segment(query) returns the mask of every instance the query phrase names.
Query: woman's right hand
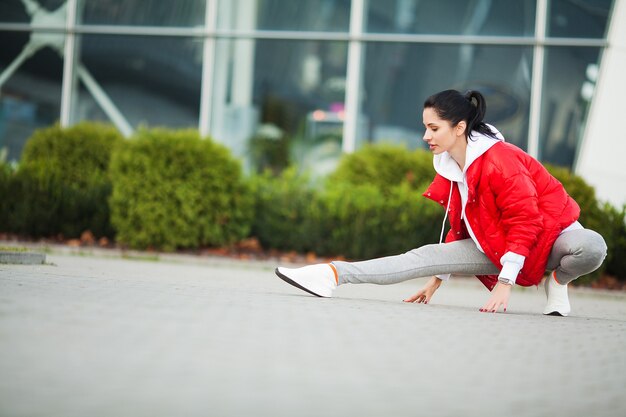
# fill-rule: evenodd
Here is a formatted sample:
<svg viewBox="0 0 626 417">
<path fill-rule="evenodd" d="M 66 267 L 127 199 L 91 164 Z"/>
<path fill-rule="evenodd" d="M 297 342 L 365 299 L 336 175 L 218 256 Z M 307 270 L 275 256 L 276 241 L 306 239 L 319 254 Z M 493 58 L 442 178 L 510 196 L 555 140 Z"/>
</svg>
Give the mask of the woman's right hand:
<svg viewBox="0 0 626 417">
<path fill-rule="evenodd" d="M 430 300 L 435 292 L 441 284 L 442 280 L 434 276 L 433 276 L 420 291 L 404 300 L 404 302 L 415 303 L 422 303 L 427 304 Z"/>
</svg>

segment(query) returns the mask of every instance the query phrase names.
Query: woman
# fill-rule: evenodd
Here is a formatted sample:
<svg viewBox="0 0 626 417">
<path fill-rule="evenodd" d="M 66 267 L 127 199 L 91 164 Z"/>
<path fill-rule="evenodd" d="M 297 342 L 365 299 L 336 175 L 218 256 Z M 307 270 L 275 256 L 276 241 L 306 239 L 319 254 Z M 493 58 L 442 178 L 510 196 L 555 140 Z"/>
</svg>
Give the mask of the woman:
<svg viewBox="0 0 626 417">
<path fill-rule="evenodd" d="M 336 261 L 293 269 L 278 267 L 275 273 L 283 280 L 316 296 L 331 297 L 336 286 L 347 283 L 391 284 L 415 278 L 433 275 L 423 288 L 404 302 L 428 303 L 439 286 L 453 274 L 476 275 L 492 294 L 479 311 L 494 312 L 506 309 L 513 284 L 530 286 L 539 284 L 546 270 L 552 271 L 545 284 L 547 303 L 544 314 L 566 316 L 571 312 L 566 285 L 573 280 L 598 268 L 606 256 L 606 245 L 599 233 L 583 228 L 578 220 L 580 209 L 558 181 L 536 160 L 512 144 L 505 143 L 503 136 L 493 127 L 483 122 L 486 106 L 484 97 L 478 91 L 469 91 L 464 95 L 454 90 L 445 90 L 430 97 L 424 102 L 423 121 L 426 130 L 423 138 L 434 155 L 435 179 L 423 195 L 444 206 L 451 226 L 444 243 L 435 244 L 423 246 L 400 255 L 353 263 Z"/>
</svg>

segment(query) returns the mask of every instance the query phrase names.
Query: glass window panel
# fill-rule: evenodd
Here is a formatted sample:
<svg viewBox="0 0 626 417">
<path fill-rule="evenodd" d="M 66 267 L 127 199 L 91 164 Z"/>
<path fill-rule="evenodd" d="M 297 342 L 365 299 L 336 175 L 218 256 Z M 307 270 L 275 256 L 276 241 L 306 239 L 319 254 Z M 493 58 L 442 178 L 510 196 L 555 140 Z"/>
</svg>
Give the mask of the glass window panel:
<svg viewBox="0 0 626 417">
<path fill-rule="evenodd" d="M 347 51 L 347 42 L 270 40 L 223 40 L 218 42 L 213 92 L 212 134 L 216 139 L 230 147 L 236 155 L 243 157 L 248 168 L 259 169 L 269 168 L 279 170 L 289 161 L 321 173 L 330 172 L 341 154 Z"/>
<path fill-rule="evenodd" d="M 248 30 L 286 30 L 309 31 L 328 31 L 345 32 L 349 31 L 350 11 L 350 0 L 308 0 L 304 1 L 284 0 L 223 0 L 219 2 L 218 23 L 218 29 L 250 31 Z"/>
<path fill-rule="evenodd" d="M 460 0 L 368 0 L 366 19 L 366 31 L 373 33 L 401 33 L 424 34 L 513 36 L 532 36 L 534 31 L 536 0 L 478 0 L 474 1 Z"/>
<path fill-rule="evenodd" d="M 367 142 L 394 142 L 407 144 L 409 148 L 426 147 L 423 141 L 422 108 L 424 100 L 432 94 L 447 89 L 456 89 L 462 92 L 472 88 L 481 91 L 487 99 L 487 111 L 485 121 L 497 127 L 504 135 L 507 141 L 525 149 L 527 144 L 532 58 L 532 47 L 500 46 L 452 45 L 397 43 L 371 43 L 366 46 L 364 69 L 364 95 L 361 112 L 361 123 L 366 125 L 357 139 L 357 145 Z"/>
<path fill-rule="evenodd" d="M 48 126 L 56 122 L 60 115 L 61 90 L 63 65 L 60 50 L 46 45 L 63 45 L 63 36 L 39 32 L 33 35 L 26 32 L 0 32 L 0 102 L 0 148 L 6 148 L 9 160 L 18 160 L 25 142 L 32 134 L 35 129 Z M 41 45 L 36 48 L 35 43 Z"/>
<path fill-rule="evenodd" d="M 79 0 L 79 16 L 78 21 L 84 24 L 111 25 L 165 26 L 193 26 L 204 25 L 205 19 L 205 0 L 178 0 L 174 1 L 168 0 Z"/>
<path fill-rule="evenodd" d="M 600 48 L 582 47 L 546 47 L 544 81 L 541 110 L 540 151 L 540 160 L 562 166 L 571 167 L 574 161 L 577 147 L 582 136 L 589 106 L 594 92 L 598 69 Z"/>
<path fill-rule="evenodd" d="M 201 84 L 202 41 L 191 38 L 184 38 L 100 35 L 83 35 L 76 40 L 80 52 L 76 59 L 76 68 L 78 91 L 73 108 L 73 122 L 84 120 L 98 120 L 109 121 L 116 120 L 111 116 L 116 112 L 121 113 L 131 126 L 136 127 L 140 125 L 198 128 Z"/>
<path fill-rule="evenodd" d="M 549 13 L 547 34 L 551 37 L 597 38 L 605 38 L 606 31 L 613 2 L 612 0 L 549 0 Z"/>
<path fill-rule="evenodd" d="M 24 23 L 43 24 L 47 26 L 53 26 L 58 25 L 64 28 L 65 24 L 65 8 L 66 0 L 41 0 L 26 2 L 19 0 L 2 0 L 0 3 L 0 22 Z"/>
</svg>

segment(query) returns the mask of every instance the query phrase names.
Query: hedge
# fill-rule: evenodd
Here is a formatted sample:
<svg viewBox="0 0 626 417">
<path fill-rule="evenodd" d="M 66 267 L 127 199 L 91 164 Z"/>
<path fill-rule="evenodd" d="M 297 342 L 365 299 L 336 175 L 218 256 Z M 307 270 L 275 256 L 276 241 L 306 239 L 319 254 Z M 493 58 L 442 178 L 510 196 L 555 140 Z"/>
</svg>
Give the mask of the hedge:
<svg viewBox="0 0 626 417">
<path fill-rule="evenodd" d="M 407 182 L 414 188 L 418 188 L 427 182 L 431 182 L 435 174 L 431 154 L 425 150 L 419 149 L 412 151 L 407 150 L 405 146 L 388 144 L 365 145 L 358 151 L 351 154 L 344 155 L 341 159 L 337 169 L 329 178 L 329 182 L 345 182 L 357 185 L 371 184 L 384 191 L 403 182 Z"/>
<path fill-rule="evenodd" d="M 332 182 L 323 190 L 312 188 L 306 176 L 299 175 L 292 167 L 276 178 L 267 173 L 253 179 L 256 200 L 256 213 L 253 232 L 264 247 L 305 252 L 311 251 L 324 256 L 343 256 L 353 259 L 364 259 L 400 253 L 437 240 L 443 212 L 436 204 L 424 198 L 406 182 L 389 187 L 384 191 L 372 184 L 355 185 L 348 182 Z"/>
<path fill-rule="evenodd" d="M 253 200 L 249 188 L 243 180 L 241 167 L 226 148 L 208 139 L 201 139 L 197 131 L 192 130 L 140 129 L 135 136 L 114 152 L 111 164 L 111 175 L 113 190 L 110 200 L 112 222 L 117 233 L 117 241 L 133 248 L 143 249 L 148 248 L 167 250 L 205 246 L 226 246 L 249 235 L 253 212 Z"/>
<path fill-rule="evenodd" d="M 111 187 L 108 175 L 108 166 L 113 148 L 122 141 L 122 137 L 113 126 L 96 123 L 84 122 L 68 128 L 62 128 L 58 125 L 36 131 L 26 143 L 17 172 L 11 173 L 6 186 L 9 198 L 6 204 L 7 220 L 5 231 L 34 236 L 48 236 L 60 234 L 66 237 L 76 237 L 88 229 L 97 236 L 112 236 L 113 231 L 110 224 L 107 201 Z"/>
<path fill-rule="evenodd" d="M 294 167 L 290 167 L 277 176 L 267 170 L 261 174 L 251 176 L 250 181 L 252 192 L 255 199 L 254 208 L 255 214 L 252 226 L 252 233 L 259 241 L 263 247 L 284 250 L 292 250 L 303 252 L 314 250 L 314 246 L 318 239 L 313 242 L 313 237 L 318 231 L 310 224 L 310 219 L 318 208 L 318 193 L 314 191 L 306 175 L 300 175 Z"/>
<path fill-rule="evenodd" d="M 566 168 L 545 164 L 549 172 L 562 183 L 568 193 L 581 207 L 580 223 L 585 227 L 596 231 L 604 237 L 608 248 L 606 260 L 598 270 L 574 282 L 584 284 L 595 279 L 603 273 L 613 275 L 622 281 L 626 281 L 626 262 L 623 255 L 626 251 L 626 205 L 619 210 L 607 203 L 601 204 L 597 199 L 594 188 L 585 182 L 583 178 L 573 173 Z"/>
</svg>

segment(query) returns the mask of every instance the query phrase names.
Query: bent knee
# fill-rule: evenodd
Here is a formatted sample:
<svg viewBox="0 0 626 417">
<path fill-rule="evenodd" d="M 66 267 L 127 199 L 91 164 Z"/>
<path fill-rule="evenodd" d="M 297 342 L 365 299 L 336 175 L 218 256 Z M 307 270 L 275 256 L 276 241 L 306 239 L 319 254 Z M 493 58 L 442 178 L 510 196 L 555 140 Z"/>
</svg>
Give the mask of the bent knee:
<svg viewBox="0 0 626 417">
<path fill-rule="evenodd" d="M 597 267 L 599 267 L 607 256 L 607 246 L 605 241 L 603 237 L 598 233 L 592 230 L 588 230 L 587 238 L 584 245 L 584 251 L 585 257 L 589 263 L 593 263 Z"/>
</svg>

